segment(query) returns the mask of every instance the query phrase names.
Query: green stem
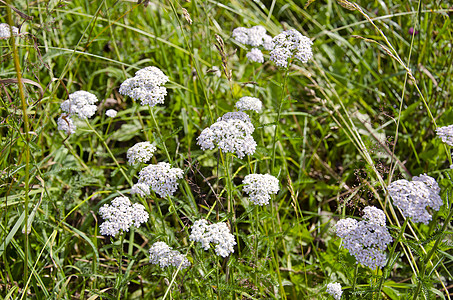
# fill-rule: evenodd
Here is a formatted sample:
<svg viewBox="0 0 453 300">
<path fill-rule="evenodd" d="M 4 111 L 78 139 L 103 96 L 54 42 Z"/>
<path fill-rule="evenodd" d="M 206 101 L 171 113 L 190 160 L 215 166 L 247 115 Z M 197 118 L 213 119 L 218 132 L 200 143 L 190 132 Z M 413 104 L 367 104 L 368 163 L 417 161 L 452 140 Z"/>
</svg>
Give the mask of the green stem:
<svg viewBox="0 0 453 300">
<path fill-rule="evenodd" d="M 117 278 L 117 291 L 118 291 L 117 295 L 117 299 L 120 300 L 121 298 L 122 284 L 123 280 L 122 275 L 122 264 L 123 250 L 123 246 L 125 234 L 125 232 L 124 231 L 121 235 L 120 248 L 119 254 L 120 256 L 118 260 L 119 266 L 119 275 Z"/>
<path fill-rule="evenodd" d="M 353 282 L 352 289 L 353 293 L 355 291 L 357 279 L 358 273 L 359 264 L 357 263 L 356 262 L 356 266 L 355 268 Z"/>
<path fill-rule="evenodd" d="M 163 147 L 168 160 L 170 164 L 172 164 L 172 160 L 170 156 L 162 136 L 160 129 L 156 120 L 154 116 L 153 109 L 150 107 L 149 106 L 150 114 L 151 116 L 157 131 Z"/>
</svg>

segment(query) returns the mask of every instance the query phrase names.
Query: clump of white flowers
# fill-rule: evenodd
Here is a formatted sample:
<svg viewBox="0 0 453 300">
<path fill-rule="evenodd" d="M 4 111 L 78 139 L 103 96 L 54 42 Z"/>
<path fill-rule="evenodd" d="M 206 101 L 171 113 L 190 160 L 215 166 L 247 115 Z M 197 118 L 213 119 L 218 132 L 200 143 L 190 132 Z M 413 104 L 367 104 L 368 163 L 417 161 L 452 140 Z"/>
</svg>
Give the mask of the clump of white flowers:
<svg viewBox="0 0 453 300">
<path fill-rule="evenodd" d="M 243 158 L 246 154 L 251 155 L 255 152 L 257 144 L 254 140 L 252 135 L 254 128 L 249 116 L 243 112 L 230 112 L 217 119 L 217 121 L 209 127 L 203 130 L 197 140 L 197 144 L 204 150 L 209 149 L 213 149 L 217 146 L 223 153 L 235 153 L 239 158 Z"/>
<path fill-rule="evenodd" d="M 243 190 L 249 195 L 250 199 L 255 205 L 259 205 L 261 206 L 269 204 L 269 200 L 271 199 L 271 194 L 277 194 L 279 190 L 279 182 L 277 178 L 269 174 L 250 174 L 245 176 L 243 182 L 242 182 L 244 186 Z"/>
<path fill-rule="evenodd" d="M 116 197 L 111 203 L 111 205 L 105 204 L 99 209 L 99 214 L 105 221 L 100 226 L 100 234 L 114 236 L 121 232 L 128 232 L 130 227 L 133 225 L 137 228 L 143 223 L 148 221 L 149 216 L 143 205 L 137 203 L 131 204 L 130 200 L 126 197 Z"/>
<path fill-rule="evenodd" d="M 392 198 L 394 203 L 401 211 L 404 217 L 408 217 L 412 218 L 412 221 L 417 223 L 420 222 L 427 224 L 431 221 L 432 217 L 430 213 L 425 208 L 430 207 L 437 212 L 443 204 L 443 202 L 439 195 L 440 189 L 435 179 L 425 174 L 423 174 L 418 177 L 414 176 L 412 181 L 408 181 L 403 179 L 392 182 L 388 187 L 389 194 Z"/>
<path fill-rule="evenodd" d="M 169 79 L 158 67 L 149 66 L 136 72 L 134 77 L 126 80 L 122 83 L 119 90 L 120 94 L 130 97 L 135 100 L 140 100 L 142 105 L 148 105 L 152 107 L 158 104 L 164 104 L 164 98 L 167 94 L 167 89 L 161 85 L 166 83 Z"/>
<path fill-rule="evenodd" d="M 241 98 L 236 102 L 235 106 L 239 111 L 243 111 L 252 110 L 258 113 L 262 110 L 262 103 L 259 99 L 255 97 L 246 96 Z"/>
<path fill-rule="evenodd" d="M 95 104 L 98 100 L 95 95 L 86 91 L 80 90 L 82 91 L 77 91 L 69 95 L 69 99 L 65 100 L 61 105 L 61 109 L 65 112 L 72 116 L 77 115 L 79 118 L 84 119 L 92 117 L 96 113 L 97 107 Z"/>
<path fill-rule="evenodd" d="M 255 62 L 262 63 L 264 62 L 264 58 L 263 54 L 260 49 L 254 48 L 246 54 L 246 56 L 249 60 Z"/>
<path fill-rule="evenodd" d="M 449 125 L 449 126 L 440 127 L 436 129 L 436 133 L 438 137 L 442 139 L 442 143 L 443 142 L 452 147 L 453 147 L 453 125 Z"/>
<path fill-rule="evenodd" d="M 138 183 L 133 185 L 130 191 L 131 194 L 138 194 L 143 197 L 150 194 L 150 189 L 148 185 L 142 183 Z"/>
<path fill-rule="evenodd" d="M 57 119 L 58 130 L 62 130 L 64 131 L 69 135 L 75 133 L 76 127 L 76 126 L 73 121 L 69 115 L 63 114 Z"/>
<path fill-rule="evenodd" d="M 336 282 L 334 283 L 329 283 L 327 286 L 326 292 L 334 297 L 335 300 L 340 300 L 341 298 L 342 293 L 343 293 L 341 288 L 341 284 Z"/>
<path fill-rule="evenodd" d="M 234 252 L 234 245 L 236 245 L 236 242 L 228 227 L 226 223 L 219 223 L 208 225 L 207 220 L 203 219 L 194 222 L 189 239 L 195 242 L 200 242 L 205 251 L 210 248 L 210 243 L 215 244 L 215 253 L 219 256 L 226 257 L 230 254 Z"/>
<path fill-rule="evenodd" d="M 184 173 L 182 169 L 178 168 L 171 168 L 171 165 L 169 163 L 161 162 L 155 165 L 150 165 L 142 169 L 139 173 L 139 178 L 138 183 L 145 184 L 149 186 L 153 191 L 163 197 L 171 196 L 176 191 L 178 184 L 177 180 L 182 178 Z"/>
<path fill-rule="evenodd" d="M 160 265 L 161 268 L 165 268 L 169 266 L 179 267 L 182 269 L 189 267 L 190 263 L 186 257 L 178 252 L 179 251 L 174 250 L 165 243 L 163 242 L 155 242 L 151 247 L 149 251 L 150 257 L 149 263 L 153 264 Z"/>
<path fill-rule="evenodd" d="M 155 146 L 154 146 L 149 142 L 141 142 L 136 144 L 132 147 L 128 149 L 127 154 L 128 161 L 130 165 L 135 164 L 139 162 L 143 163 L 149 161 L 152 157 L 155 151 L 157 150 Z"/>
<path fill-rule="evenodd" d="M 270 53 L 270 60 L 274 61 L 277 66 L 287 68 L 289 60 L 294 58 L 299 60 L 303 63 L 307 63 L 313 56 L 312 49 L 311 47 L 313 43 L 310 39 L 294 29 L 284 31 L 272 39 L 273 49 Z"/>
<path fill-rule="evenodd" d="M 343 239 L 343 247 L 346 249 L 356 258 L 357 262 L 372 269 L 385 266 L 386 256 L 383 252 L 392 240 L 392 238 L 385 226 L 386 218 L 383 211 L 375 207 L 368 206 L 363 209 L 363 220 L 358 222 L 350 218 L 340 220 L 336 225 L 336 235 Z"/>
<path fill-rule="evenodd" d="M 5 23 L 1 23 L 0 26 L 0 39 L 10 38 L 11 36 L 11 30 L 13 35 L 17 35 L 19 33 L 19 29 L 17 27 L 13 26 L 10 27 L 10 25 Z"/>
<path fill-rule="evenodd" d="M 112 118 L 116 117 L 117 113 L 117 111 L 113 109 L 108 109 L 110 110 L 107 110 L 105 114 L 109 117 Z"/>
</svg>

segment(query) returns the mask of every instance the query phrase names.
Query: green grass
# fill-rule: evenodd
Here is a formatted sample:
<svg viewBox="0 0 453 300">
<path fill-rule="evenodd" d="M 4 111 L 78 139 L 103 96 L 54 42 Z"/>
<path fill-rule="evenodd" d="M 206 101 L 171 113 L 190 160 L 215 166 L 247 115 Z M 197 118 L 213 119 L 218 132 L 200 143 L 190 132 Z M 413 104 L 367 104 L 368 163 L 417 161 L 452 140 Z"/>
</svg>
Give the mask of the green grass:
<svg viewBox="0 0 453 300">
<path fill-rule="evenodd" d="M 450 149 L 436 137 L 435 128 L 452 124 L 452 9 L 443 1 L 319 1 L 310 4 L 300 1 L 150 1 L 148 6 L 129 1 L 20 1 L 8 1 L 15 11 L 0 2 L 1 20 L 21 27 L 21 38 L 0 40 L 0 154 L 0 295 L 6 299 L 155 299 L 159 298 L 192 299 L 334 299 L 325 292 L 327 283 L 337 281 L 343 285 L 343 299 L 451 299 L 453 279 L 453 248 L 451 218 L 452 175 Z M 386 252 L 390 257 L 388 266 L 377 272 L 356 264 L 334 232 L 335 222 L 344 217 L 360 217 L 362 208 L 370 204 L 384 210 L 394 241 Z M 258 147 L 254 155 L 242 160 L 215 150 L 202 151 L 195 141 L 201 131 L 225 113 L 234 110 L 234 103 L 242 96 L 260 97 L 265 108 L 261 114 L 252 114 Z M 294 63 L 287 73 L 266 59 L 265 64 L 250 63 L 245 56 L 248 48 L 230 38 L 234 27 L 261 25 L 273 36 L 290 27 L 313 39 L 314 58 L 307 64 Z M 158 147 L 151 163 L 166 161 L 186 172 L 176 194 L 171 198 L 130 196 L 129 191 L 143 165 L 129 166 L 126 157 L 127 148 L 147 139 Z M 422 174 L 433 176 L 441 186 L 444 204 L 429 225 L 406 222 L 386 192 L 386 186 L 395 180 Z M 146 206 L 151 219 L 139 228 L 112 239 L 99 235 L 99 207 L 123 194 Z M 121 83 L 145 66 L 158 66 L 170 79 L 165 104 L 150 109 L 118 94 Z M 191 224 L 201 218 L 230 223 L 238 245 L 226 260 L 188 240 Z M 79 125 L 76 133 L 68 137 L 56 128 L 62 102 L 77 90 L 91 91 L 100 99 L 96 116 Z M 251 205 L 242 191 L 242 178 L 251 172 L 272 174 L 279 178 L 280 192 L 264 208 Z M 155 241 L 164 241 L 189 257 L 193 267 L 183 270 L 165 269 L 149 264 L 148 250 Z M 222 57 L 216 47 L 216 34 L 223 39 L 227 69 L 232 71 L 231 81 L 210 71 L 215 66 L 222 70 Z M 109 107 L 119 111 L 113 120 L 103 114 Z M 183 16 L 183 7 L 191 15 L 192 25 Z M 408 33 L 412 26 L 417 34 Z"/>
</svg>

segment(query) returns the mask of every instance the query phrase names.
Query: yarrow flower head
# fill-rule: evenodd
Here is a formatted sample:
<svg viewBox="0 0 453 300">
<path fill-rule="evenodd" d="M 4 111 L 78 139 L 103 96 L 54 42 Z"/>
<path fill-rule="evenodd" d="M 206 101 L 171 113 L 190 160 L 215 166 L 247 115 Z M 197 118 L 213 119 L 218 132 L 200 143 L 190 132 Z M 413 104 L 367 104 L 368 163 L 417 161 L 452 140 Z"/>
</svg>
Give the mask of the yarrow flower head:
<svg viewBox="0 0 453 300">
<path fill-rule="evenodd" d="M 150 165 L 142 169 L 139 173 L 139 178 L 138 183 L 149 185 L 151 189 L 162 197 L 171 196 L 176 191 L 178 184 L 177 180 L 182 178 L 184 173 L 182 169 L 176 168 L 171 168 L 171 165 L 169 163 L 161 162 L 155 165 Z"/>
<path fill-rule="evenodd" d="M 279 183 L 278 179 L 273 176 L 269 174 L 250 174 L 245 176 L 243 182 L 244 186 L 243 191 L 250 195 L 250 199 L 255 205 L 259 205 L 261 206 L 269 204 L 270 196 L 272 194 L 277 194 L 279 190 Z"/>
<path fill-rule="evenodd" d="M 168 246 L 165 242 L 155 242 L 151 247 L 149 251 L 150 257 L 150 263 L 153 264 L 160 265 L 161 268 L 165 268 L 171 266 L 177 267 L 182 266 L 179 268 L 183 269 L 189 267 L 190 263 L 186 257 L 177 251 Z"/>
<path fill-rule="evenodd" d="M 223 153 L 236 153 L 239 158 L 243 158 L 246 154 L 251 155 L 256 151 L 256 143 L 254 140 L 252 135 L 254 128 L 249 116 L 243 112 L 230 112 L 219 118 L 218 118 L 217 122 L 208 127 L 203 130 L 197 140 L 197 144 L 204 150 L 209 149 L 213 149 L 217 146 Z"/>
<path fill-rule="evenodd" d="M 141 183 L 137 183 L 132 186 L 130 193 L 133 194 L 138 194 L 143 197 L 150 194 L 150 189 L 148 185 Z"/>
<path fill-rule="evenodd" d="M 313 44 L 308 37 L 304 36 L 299 32 L 293 29 L 284 31 L 272 39 L 273 49 L 270 53 L 270 60 L 274 61 L 277 66 L 286 68 L 288 65 L 288 60 L 295 58 L 299 60 L 303 63 L 307 63 L 313 56 L 311 45 Z"/>
<path fill-rule="evenodd" d="M 452 147 L 453 147 L 453 125 L 449 125 L 449 126 L 440 127 L 436 129 L 436 133 L 438 137 L 442 139 L 442 143 L 443 142 Z"/>
<path fill-rule="evenodd" d="M 73 93 L 69 95 L 69 99 L 64 101 L 61 105 L 61 109 L 67 113 L 72 116 L 76 114 L 79 118 L 84 119 L 92 117 L 95 113 L 97 109 L 97 106 L 93 104 L 98 101 L 97 97 L 93 94 L 86 91 L 81 90 Z"/>
<path fill-rule="evenodd" d="M 232 35 L 233 39 L 237 42 L 242 44 L 249 45 L 255 47 L 261 46 L 265 46 L 269 47 L 269 41 L 273 38 L 266 34 L 266 30 L 262 25 L 258 25 L 251 28 L 238 27 L 233 30 Z M 265 49 L 268 50 L 270 49 Z"/>
<path fill-rule="evenodd" d="M 140 100 L 142 105 L 148 105 L 152 107 L 158 104 L 164 104 L 164 98 L 167 94 L 166 88 L 160 85 L 165 84 L 169 79 L 159 68 L 151 66 L 152 67 L 147 67 L 136 72 L 134 77 L 125 80 L 121 85 L 119 90 L 120 94 L 130 97 L 135 100 Z"/>
<path fill-rule="evenodd" d="M 136 144 L 132 147 L 128 149 L 127 154 L 128 161 L 130 165 L 135 164 L 139 162 L 143 163 L 149 161 L 152 157 L 155 151 L 157 150 L 155 146 L 154 146 L 149 142 L 141 142 Z"/>
<path fill-rule="evenodd" d="M 263 54 L 260 49 L 254 48 L 246 54 L 246 56 L 249 60 L 255 62 L 262 63 L 264 62 L 264 58 Z"/>
<path fill-rule="evenodd" d="M 63 114 L 57 119 L 58 130 L 62 130 L 64 131 L 69 135 L 75 133 L 76 127 L 76 126 L 73 121 L 69 115 Z"/>
<path fill-rule="evenodd" d="M 127 232 L 131 226 L 140 227 L 141 224 L 148 221 L 149 215 L 146 211 L 144 206 L 137 203 L 131 204 L 130 200 L 126 197 L 116 197 L 111 203 L 111 205 L 105 204 L 99 209 L 99 214 L 105 221 L 100 226 L 100 234 L 114 236 L 121 232 Z"/>
<path fill-rule="evenodd" d="M 238 102 L 236 102 L 235 107 L 240 111 L 254 110 L 255 112 L 259 113 L 262 109 L 262 103 L 258 98 L 246 96 L 241 98 L 240 98 Z"/>
<path fill-rule="evenodd" d="M 327 286 L 326 292 L 334 297 L 335 300 L 340 300 L 341 298 L 342 292 L 341 285 L 342 284 L 334 282 L 336 283 L 329 283 Z"/>
<path fill-rule="evenodd" d="M 234 252 L 234 245 L 236 245 L 236 242 L 228 227 L 226 223 L 219 223 L 208 225 L 207 220 L 203 219 L 194 222 L 191 229 L 191 233 L 189 239 L 195 242 L 201 242 L 204 250 L 208 250 L 211 243 L 216 245 L 214 249 L 216 254 L 225 258 Z"/>
<path fill-rule="evenodd" d="M 19 31 L 19 30 L 17 27 L 13 26 L 10 27 L 10 25 L 5 23 L 0 23 L 0 39 L 10 38 L 11 36 L 11 30 L 13 35 L 18 35 Z"/>
<path fill-rule="evenodd" d="M 437 212 L 443 204 L 443 202 L 439 195 L 440 189 L 435 179 L 425 174 L 423 174 L 418 177 L 414 176 L 412 181 L 408 181 L 403 179 L 392 182 L 388 187 L 389 193 L 393 200 L 395 205 L 400 209 L 404 217 L 411 217 L 413 222 L 421 222 L 427 225 L 432 218 L 430 213 L 425 208 L 430 207 Z"/>
<path fill-rule="evenodd" d="M 343 239 L 343 247 L 346 249 L 356 258 L 357 262 L 372 269 L 385 266 L 386 256 L 383 252 L 392 240 L 392 239 L 385 225 L 385 215 L 383 211 L 374 207 L 364 207 L 364 213 L 363 220 L 358 222 L 356 220 L 349 218 L 341 220 L 336 224 L 336 234 Z"/>
<path fill-rule="evenodd" d="M 117 111 L 113 109 L 110 109 L 105 112 L 106 116 L 111 117 L 109 118 L 113 118 L 116 117 L 117 113 Z"/>
</svg>

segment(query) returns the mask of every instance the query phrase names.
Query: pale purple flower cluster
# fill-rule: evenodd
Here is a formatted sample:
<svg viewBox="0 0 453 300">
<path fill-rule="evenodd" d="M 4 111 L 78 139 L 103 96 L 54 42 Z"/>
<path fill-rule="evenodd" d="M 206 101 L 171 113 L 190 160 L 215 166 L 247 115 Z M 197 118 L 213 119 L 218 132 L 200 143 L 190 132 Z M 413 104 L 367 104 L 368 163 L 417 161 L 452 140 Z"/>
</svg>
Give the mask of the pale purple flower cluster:
<svg viewBox="0 0 453 300">
<path fill-rule="evenodd" d="M 0 23 L 0 39 L 4 39 L 12 37 L 11 36 L 11 30 L 13 35 L 17 35 L 19 32 L 18 28 L 14 26 L 9 27 L 11 26 L 10 25 L 5 23 Z"/>
<path fill-rule="evenodd" d="M 341 299 L 342 291 L 341 284 L 336 282 L 334 283 L 329 283 L 327 286 L 326 292 L 334 297 L 335 300 L 339 300 Z"/>
<path fill-rule="evenodd" d="M 161 268 L 165 268 L 169 266 L 173 266 L 177 268 L 181 266 L 180 268 L 183 269 L 189 267 L 190 263 L 186 257 L 177 251 L 168 246 L 165 242 L 155 242 L 149 250 L 150 258 L 150 263 L 153 264 L 160 265 Z"/>
<path fill-rule="evenodd" d="M 135 100 L 140 100 L 142 105 L 148 105 L 152 107 L 158 104 L 164 104 L 164 98 L 167 94 L 166 88 L 160 85 L 165 84 L 169 79 L 158 67 L 149 66 L 136 72 L 134 77 L 126 80 L 121 84 L 119 91 L 122 95 L 128 96 Z"/>
<path fill-rule="evenodd" d="M 442 139 L 442 143 L 443 142 L 452 147 L 453 147 L 453 125 L 449 125 L 449 126 L 440 127 L 436 129 L 436 133 L 438 137 Z"/>
<path fill-rule="evenodd" d="M 259 205 L 261 206 L 269 204 L 269 200 L 271 199 L 271 194 L 277 194 L 279 190 L 279 182 L 277 178 L 269 174 L 250 174 L 244 177 L 243 183 L 244 187 L 243 190 L 249 195 L 250 199 L 255 205 Z"/>
<path fill-rule="evenodd" d="M 313 56 L 312 49 L 311 47 L 313 43 L 308 37 L 304 36 L 299 32 L 293 29 L 284 31 L 272 39 L 273 49 L 270 53 L 270 60 L 274 61 L 277 66 L 286 68 L 288 65 L 288 61 L 293 58 L 300 60 L 303 63 L 307 63 Z"/>
<path fill-rule="evenodd" d="M 149 161 L 152 157 L 155 151 L 157 150 L 155 146 L 154 146 L 149 142 L 141 142 L 136 144 L 132 147 L 128 149 L 127 154 L 128 161 L 130 165 L 135 164 L 139 162 L 143 163 Z"/>
<path fill-rule="evenodd" d="M 143 223 L 148 221 L 149 216 L 143 205 L 137 203 L 131 204 L 130 200 L 126 197 L 116 197 L 111 203 L 111 205 L 105 204 L 99 209 L 99 214 L 105 221 L 100 226 L 100 233 L 103 235 L 107 235 L 114 236 L 121 232 L 128 232 L 132 225 L 138 228 Z"/>
<path fill-rule="evenodd" d="M 255 97 L 246 96 L 241 98 L 236 102 L 235 106 L 239 111 L 243 111 L 252 110 L 258 113 L 262 110 L 262 103 L 259 99 Z"/>
<path fill-rule="evenodd" d="M 383 211 L 374 207 L 369 206 L 364 208 L 363 220 L 358 222 L 350 218 L 340 220 L 336 225 L 336 235 L 343 239 L 343 247 L 346 249 L 356 258 L 357 262 L 372 269 L 385 266 L 386 258 L 384 251 L 392 240 L 392 238 L 385 226 L 386 218 Z"/>
<path fill-rule="evenodd" d="M 139 173 L 139 178 L 138 183 L 147 185 L 156 193 L 163 197 L 171 196 L 176 191 L 178 184 L 177 180 L 182 178 L 184 173 L 182 169 L 176 168 L 171 168 L 171 165 L 169 163 L 161 162 L 155 165 L 150 165 L 142 169 Z"/>
<path fill-rule="evenodd" d="M 389 194 L 392 198 L 394 203 L 401 211 L 404 217 L 408 217 L 412 218 L 412 221 L 417 223 L 420 222 L 427 224 L 431 221 L 432 217 L 426 208 L 429 207 L 437 212 L 443 204 L 443 202 L 439 194 L 440 193 L 440 189 L 435 179 L 425 174 L 418 176 L 414 176 L 412 181 L 408 181 L 403 179 L 392 182 L 388 187 Z"/>
<path fill-rule="evenodd" d="M 216 120 L 218 121 L 202 131 L 200 135 L 197 139 L 197 143 L 203 150 L 210 149 L 217 147 L 224 153 L 235 153 L 239 158 L 243 158 L 246 155 L 251 155 L 255 152 L 257 144 L 254 140 L 252 135 L 254 128 L 249 116 L 243 112 L 229 112 Z"/>
<path fill-rule="evenodd" d="M 225 258 L 230 255 L 229 254 L 234 252 L 234 245 L 236 245 L 236 242 L 228 227 L 226 223 L 219 223 L 208 225 L 207 220 L 201 219 L 193 223 L 191 233 L 189 239 L 195 242 L 200 242 L 205 251 L 209 249 L 211 243 L 216 245 L 214 249 L 216 254 Z"/>
</svg>

